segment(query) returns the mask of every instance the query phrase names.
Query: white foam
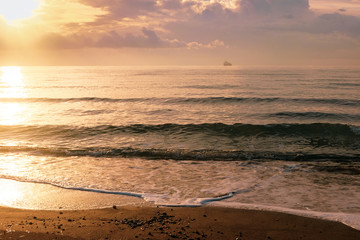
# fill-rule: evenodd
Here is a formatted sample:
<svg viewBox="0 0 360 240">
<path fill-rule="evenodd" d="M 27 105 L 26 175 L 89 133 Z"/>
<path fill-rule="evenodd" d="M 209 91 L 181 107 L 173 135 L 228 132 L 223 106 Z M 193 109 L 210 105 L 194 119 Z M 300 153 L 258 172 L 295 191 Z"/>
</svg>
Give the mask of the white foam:
<svg viewBox="0 0 360 240">
<path fill-rule="evenodd" d="M 257 204 L 248 204 L 236 202 L 222 201 L 228 199 L 241 192 L 230 192 L 221 196 L 210 198 L 191 198 L 183 199 L 180 197 L 175 199 L 173 195 L 146 193 L 137 193 L 114 191 L 80 188 L 69 188 L 61 187 L 49 184 L 22 182 L 6 179 L 0 179 L 0 185 L 1 185 L 13 190 L 7 198 L 3 198 L 0 205 L 19 208 L 40 209 L 56 209 L 60 206 L 64 209 L 85 209 L 109 207 L 112 204 L 119 205 L 143 204 L 147 202 L 155 205 L 173 207 L 199 207 L 205 205 L 235 208 L 281 212 L 302 216 L 341 222 L 353 228 L 360 230 L 360 214 L 356 214 L 336 212 L 323 212 L 307 210 L 300 210 L 288 208 Z M 75 196 L 77 200 L 73 201 L 68 201 Z M 101 194 L 108 194 L 108 197 L 101 196 Z M 59 199 L 59 195 L 63 197 Z"/>
<path fill-rule="evenodd" d="M 144 200 L 147 201 L 152 202 L 157 205 L 161 206 L 174 207 L 197 207 L 208 204 L 212 202 L 219 201 L 230 198 L 235 194 L 232 192 L 225 195 L 213 198 L 189 198 L 184 200 L 176 199 L 173 198 L 169 199 L 169 196 L 165 195 L 151 194 L 144 194 L 142 195 Z"/>
<path fill-rule="evenodd" d="M 172 199 L 171 198 L 169 202 L 169 196 L 165 195 L 155 194 L 142 194 L 141 197 L 146 201 L 154 203 L 155 205 L 171 207 L 199 207 L 205 205 L 244 209 L 255 210 L 271 211 L 278 212 L 287 213 L 300 216 L 308 217 L 340 222 L 355 229 L 360 230 L 360 214 L 356 214 L 336 212 L 321 212 L 317 211 L 292 209 L 288 208 L 273 206 L 254 204 L 249 204 L 234 202 L 222 202 L 222 200 L 228 199 L 234 196 L 237 192 L 231 192 L 226 195 L 214 198 L 191 198 L 184 200 L 180 201 L 176 201 L 176 199 Z"/>
<path fill-rule="evenodd" d="M 122 194 L 110 194 L 110 192 L 94 191 L 87 190 L 85 191 L 75 191 L 72 189 L 61 188 L 48 184 L 22 182 L 6 179 L 0 179 L 0 189 L 7 194 L 0 195 L 0 206 L 24 209 L 49 210 L 63 209 L 64 210 L 73 210 L 96 209 L 110 207 L 114 205 L 119 206 L 139 205 L 140 206 L 153 206 L 153 205 L 134 195 L 124 193 Z M 104 193 L 108 193 L 105 197 Z"/>
<path fill-rule="evenodd" d="M 358 127 L 352 126 L 351 129 L 356 135 L 360 135 L 360 127 Z"/>
<path fill-rule="evenodd" d="M 174 199 L 169 200 L 169 196 L 165 195 L 155 194 L 143 194 L 142 196 L 144 200 L 154 203 L 156 205 L 171 207 L 199 207 L 204 205 L 217 206 L 242 209 L 257 210 L 270 211 L 286 213 L 301 216 L 321 219 L 333 221 L 340 222 L 355 229 L 360 230 L 360 214 L 356 214 L 336 212 L 323 212 L 308 210 L 301 210 L 282 207 L 273 206 L 256 204 L 249 204 L 234 202 L 223 202 L 222 200 L 228 199 L 234 196 L 237 192 L 231 192 L 226 195 L 214 198 L 191 198 L 181 201 Z"/>
</svg>

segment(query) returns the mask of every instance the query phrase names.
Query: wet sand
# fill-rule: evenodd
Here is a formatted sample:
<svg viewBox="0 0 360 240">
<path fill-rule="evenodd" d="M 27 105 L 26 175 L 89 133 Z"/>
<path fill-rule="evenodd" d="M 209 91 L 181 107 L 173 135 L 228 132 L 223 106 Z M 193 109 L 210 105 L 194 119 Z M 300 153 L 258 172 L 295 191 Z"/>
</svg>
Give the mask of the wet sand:
<svg viewBox="0 0 360 240">
<path fill-rule="evenodd" d="M 317 239 L 355 240 L 360 239 L 360 231 L 351 228 L 340 223 L 297 216 L 282 213 L 217 207 L 175 208 L 166 207 L 128 206 L 114 207 L 112 208 L 93 210 L 58 210 L 54 211 L 38 210 L 24 210 L 5 207 L 0 207 L 0 239 L 239 239 L 243 240 L 270 239 Z"/>
</svg>

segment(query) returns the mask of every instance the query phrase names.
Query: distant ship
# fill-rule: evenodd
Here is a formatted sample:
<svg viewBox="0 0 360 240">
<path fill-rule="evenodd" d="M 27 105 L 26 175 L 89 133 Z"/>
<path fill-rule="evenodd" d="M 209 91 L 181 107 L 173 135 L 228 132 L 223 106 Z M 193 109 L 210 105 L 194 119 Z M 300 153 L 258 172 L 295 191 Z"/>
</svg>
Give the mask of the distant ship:
<svg viewBox="0 0 360 240">
<path fill-rule="evenodd" d="M 232 64 L 230 62 L 226 61 L 222 64 L 225 66 L 232 66 Z"/>
</svg>

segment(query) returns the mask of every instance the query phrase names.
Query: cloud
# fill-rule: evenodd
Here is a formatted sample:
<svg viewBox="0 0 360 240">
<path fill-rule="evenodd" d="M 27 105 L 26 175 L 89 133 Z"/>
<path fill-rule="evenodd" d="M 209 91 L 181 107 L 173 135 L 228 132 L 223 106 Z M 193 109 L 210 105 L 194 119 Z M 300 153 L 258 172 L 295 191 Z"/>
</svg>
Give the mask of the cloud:
<svg viewBox="0 0 360 240">
<path fill-rule="evenodd" d="M 227 56 L 222 57 L 222 54 L 232 55 L 236 58 L 256 59 L 266 59 L 270 61 L 276 58 L 283 58 L 284 63 L 293 58 L 313 58 L 315 54 L 326 56 L 330 51 L 336 52 L 346 58 L 346 54 L 353 49 L 359 49 L 360 33 L 360 16 L 352 16 L 346 0 L 341 0 L 342 5 L 337 5 L 327 12 L 323 9 L 319 11 L 313 9 L 313 3 L 318 2 L 327 3 L 323 0 L 130 0 L 66 0 L 70 5 L 48 0 L 42 0 L 49 3 L 42 8 L 42 20 L 46 20 L 50 24 L 36 25 L 37 35 L 29 38 L 29 42 L 38 39 L 37 46 L 43 49 L 71 49 L 78 50 L 91 48 L 101 51 L 115 51 L 119 49 L 137 49 L 141 51 L 146 48 L 169 53 L 181 52 L 181 54 L 192 53 L 200 55 L 207 52 L 221 58 L 232 59 Z M 65 5 L 71 8 L 67 12 Z M 1 33 L 0 40 L 5 39 Z M 334 47 L 338 51 L 332 51 Z"/>
<path fill-rule="evenodd" d="M 50 34 L 46 37 L 48 46 L 63 48 L 79 48 L 83 46 L 105 48 L 120 48 L 124 47 L 153 48 L 171 47 L 204 48 L 211 42 L 218 40 L 230 47 L 243 40 L 247 41 L 255 35 L 261 35 L 271 32 L 283 35 L 287 33 L 302 32 L 313 34 L 330 34 L 337 32 L 352 37 L 359 37 L 359 17 L 343 15 L 342 12 L 317 15 L 310 9 L 309 0 L 235 0 L 209 1 L 191 0 L 187 1 L 173 0 L 78 0 L 83 4 L 103 10 L 108 13 L 100 16 L 92 22 L 79 25 L 72 23 L 63 26 L 75 33 L 77 28 L 79 33 L 65 35 L 60 32 L 55 34 Z"/>
<path fill-rule="evenodd" d="M 241 10 L 244 14 L 255 15 L 268 15 L 287 16 L 291 15 L 292 16 L 301 15 L 309 11 L 309 4 L 308 0 L 243 0 L 240 2 Z"/>
<path fill-rule="evenodd" d="M 156 11 L 157 1 L 155 0 L 130 0 L 132 1 L 126 0 L 80 0 L 81 3 L 87 5 L 94 7 L 104 9 L 109 13 L 103 17 L 106 19 L 120 19 L 129 17 L 134 18 L 138 16 L 145 15 Z"/>
<path fill-rule="evenodd" d="M 352 37 L 356 37 L 356 38 L 360 37 L 360 18 L 352 16 L 349 16 L 338 13 L 334 13 L 330 14 L 324 14 L 318 17 L 314 23 L 308 28 L 314 33 L 338 33 L 346 35 Z"/>
<path fill-rule="evenodd" d="M 127 34 L 124 36 L 119 35 L 118 33 L 113 31 L 105 35 L 95 43 L 95 47 L 114 48 L 130 47 L 141 48 L 151 48 L 174 47 L 180 47 L 185 45 L 176 40 L 171 40 L 163 39 L 159 38 L 155 31 L 148 29 L 144 27 L 142 30 L 142 35 Z"/>
<path fill-rule="evenodd" d="M 138 35 L 128 33 L 124 35 L 121 35 L 115 31 L 111 31 L 101 35 L 97 40 L 95 37 L 77 35 L 63 36 L 59 34 L 55 33 L 51 33 L 46 35 L 42 37 L 38 44 L 41 48 L 54 49 L 65 49 L 88 48 L 167 48 L 174 48 L 187 46 L 185 44 L 175 39 L 171 40 L 166 39 L 162 39 L 157 35 L 155 31 L 148 29 L 144 27 Z"/>
<path fill-rule="evenodd" d="M 345 13 L 346 15 L 359 16 L 360 16 L 360 2 L 357 0 L 311 0 L 310 5 L 311 9 L 316 12 L 320 14 L 333 13 L 339 11 Z"/>
<path fill-rule="evenodd" d="M 24 48 L 26 44 L 28 39 L 24 38 L 22 32 L 15 28 L 14 28 L 7 24 L 4 18 L 0 17 L 0 50 L 13 50 L 20 49 Z"/>
<path fill-rule="evenodd" d="M 184 5 L 182 1 L 180 0 L 162 0 L 164 1 L 159 1 L 158 5 L 162 7 L 161 8 L 165 9 L 180 10 L 184 7 Z"/>
<path fill-rule="evenodd" d="M 60 34 L 56 33 L 49 33 L 45 35 L 37 42 L 38 47 L 45 49 L 71 49 L 82 48 L 93 45 L 93 41 L 91 39 L 84 36 L 78 35 L 70 35 L 64 36 Z"/>
<path fill-rule="evenodd" d="M 191 42 L 187 44 L 187 48 L 190 49 L 213 49 L 218 48 L 225 47 L 225 43 L 223 41 L 219 40 L 215 40 L 207 44 L 205 44 L 197 42 Z"/>
</svg>

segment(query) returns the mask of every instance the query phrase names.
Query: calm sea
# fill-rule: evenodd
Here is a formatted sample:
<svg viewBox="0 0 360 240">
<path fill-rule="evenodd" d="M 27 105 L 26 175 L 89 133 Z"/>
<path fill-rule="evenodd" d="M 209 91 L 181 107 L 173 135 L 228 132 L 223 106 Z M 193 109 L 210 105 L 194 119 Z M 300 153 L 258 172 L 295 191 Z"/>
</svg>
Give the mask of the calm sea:
<svg viewBox="0 0 360 240">
<path fill-rule="evenodd" d="M 0 178 L 29 182 L 45 183 L 65 188 L 133 195 L 161 205 L 200 205 L 212 203 L 231 206 L 245 204 L 256 206 L 278 207 L 306 212 L 337 213 L 360 217 L 360 69 L 247 69 L 234 67 L 4 67 L 0 71 Z"/>
</svg>

